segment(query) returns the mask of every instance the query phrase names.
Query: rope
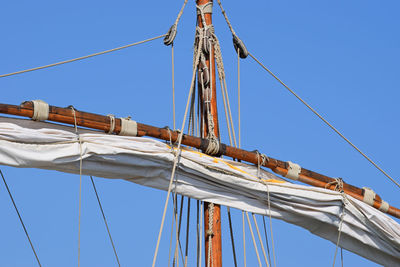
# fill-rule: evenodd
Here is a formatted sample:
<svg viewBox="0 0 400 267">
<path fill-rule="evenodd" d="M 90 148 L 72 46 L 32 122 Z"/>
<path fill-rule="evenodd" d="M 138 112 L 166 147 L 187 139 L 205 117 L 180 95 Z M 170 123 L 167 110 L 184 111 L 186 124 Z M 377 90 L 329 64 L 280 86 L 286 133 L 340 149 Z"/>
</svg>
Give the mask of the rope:
<svg viewBox="0 0 400 267">
<path fill-rule="evenodd" d="M 173 130 L 177 129 L 176 128 L 176 124 L 175 107 L 175 88 L 174 71 L 174 46 L 172 43 L 171 47 L 171 51 L 172 67 L 172 97 L 173 121 Z"/>
<path fill-rule="evenodd" d="M 268 185 L 266 183 L 267 187 L 267 198 L 269 213 L 270 228 L 271 236 L 272 249 L 273 253 L 273 257 L 274 267 L 276 267 L 276 262 L 275 249 L 273 233 L 272 226 L 271 205 L 270 207 L 270 194 Z"/>
<path fill-rule="evenodd" d="M 259 229 L 256 218 L 255 217 L 254 213 L 252 213 L 253 221 L 254 221 L 258 236 L 261 246 L 265 262 L 267 266 L 268 267 L 269 267 L 269 265 L 266 254 L 262 240 Z"/>
<path fill-rule="evenodd" d="M 0 78 L 24 73 L 38 70 L 56 66 L 72 62 L 81 60 L 108 53 L 127 48 L 141 44 L 154 40 L 155 40 L 163 37 L 167 35 L 165 34 L 158 36 L 141 41 L 134 43 L 107 50 L 80 57 L 63 61 L 46 65 L 29 69 L 14 72 L 0 75 Z"/>
<path fill-rule="evenodd" d="M 96 187 L 92 176 L 90 176 L 93 188 L 96 195 L 97 200 L 99 205 L 99 207 L 101 211 L 104 222 L 111 242 L 114 253 L 118 266 L 121 266 L 120 263 L 115 246 L 110 232 L 106 218 L 101 203 Z"/>
<path fill-rule="evenodd" d="M 208 252 L 207 267 L 211 267 L 213 266 L 212 247 L 212 239 L 214 234 L 213 231 L 213 219 L 214 209 L 214 205 L 213 203 L 209 203 L 208 206 L 208 210 L 209 214 L 208 219 L 208 229 L 207 233 L 208 241 Z"/>
<path fill-rule="evenodd" d="M 338 236 L 335 251 L 333 263 L 333 267 L 335 266 L 336 256 L 337 258 L 337 253 L 339 246 L 341 234 L 342 226 L 345 214 L 345 198 L 344 193 L 342 193 L 343 199 L 343 209 L 341 214 L 340 217 L 341 218 L 338 227 Z M 342 265 L 343 263 L 343 258 L 342 260 Z"/>
<path fill-rule="evenodd" d="M 168 46 L 168 45 L 172 45 L 177 33 L 177 29 L 178 23 L 183 13 L 183 11 L 188 1 L 189 0 L 185 0 L 183 6 L 182 6 L 174 23 L 170 28 L 164 40 L 164 44 Z"/>
<path fill-rule="evenodd" d="M 70 106 L 71 109 L 73 114 L 74 120 L 75 132 L 77 136 L 79 142 L 80 154 L 80 158 L 79 173 L 80 177 L 79 188 L 79 204 L 78 227 L 78 267 L 80 267 L 80 249 L 81 229 L 81 216 L 82 196 L 82 144 L 80 136 L 78 130 L 77 125 L 76 114 L 75 110 L 73 106 Z"/>
<path fill-rule="evenodd" d="M 234 262 L 234 266 L 237 267 L 237 262 L 235 248 L 234 238 L 233 231 L 232 222 L 231 218 L 230 207 L 227 207 L 227 211 L 229 224 L 231 240 L 232 250 Z"/>
<path fill-rule="evenodd" d="M 240 63 L 239 48 L 237 51 L 237 58 L 238 66 L 237 64 L 238 82 L 238 140 L 239 148 L 241 148 L 241 110 L 240 87 Z"/>
<path fill-rule="evenodd" d="M 185 248 L 185 252 L 184 267 L 187 267 L 188 253 L 189 239 L 189 235 L 190 217 L 190 198 L 188 198 L 187 205 L 188 205 L 187 212 L 187 220 L 186 237 Z"/>
<path fill-rule="evenodd" d="M 324 118 L 306 102 L 298 95 L 291 89 L 281 80 L 266 67 L 254 56 L 250 53 L 248 54 L 265 70 L 271 75 L 282 85 L 299 100 L 305 105 L 318 117 L 327 125 L 334 131 L 343 139 L 357 151 L 374 166 L 388 178 L 400 188 L 400 183 L 395 180 L 364 153 L 348 139 L 338 130 Z"/>
<path fill-rule="evenodd" d="M 21 216 L 15 202 L 10 190 L 7 184 L 4 176 L 2 171 L 0 169 L 0 173 L 2 177 L 3 182 L 7 190 L 14 207 L 15 211 L 16 211 L 21 224 L 24 230 L 26 236 L 28 240 L 32 250 L 35 256 L 37 262 L 40 267 L 42 266 L 40 262 L 37 254 L 35 250 L 32 242 L 26 228 Z"/>
<path fill-rule="evenodd" d="M 245 222 L 244 211 L 242 211 L 242 223 L 243 229 L 242 227 L 243 233 L 243 251 L 244 263 L 244 267 L 246 267 L 246 253 L 245 238 Z"/>
<path fill-rule="evenodd" d="M 177 152 L 175 155 L 172 170 L 168 188 L 168 191 L 166 199 L 162 218 L 156 245 L 155 254 L 154 252 L 152 267 L 154 267 L 156 262 L 157 255 L 162 233 L 167 207 L 172 186 L 173 179 L 175 176 L 176 169 L 178 162 L 178 158 L 180 155 L 180 149 L 182 141 L 183 131 L 185 127 L 186 120 L 190 101 L 193 90 L 196 72 L 196 67 L 194 67 L 193 70 L 191 84 L 189 93 L 187 101 L 184 115 L 181 128 L 181 131 L 178 137 L 178 141 Z M 200 59 L 200 51 L 202 44 L 202 38 L 200 38 L 199 44 L 195 58 L 195 62 L 194 66 L 197 66 Z"/>
<path fill-rule="evenodd" d="M 248 212 L 246 212 L 247 219 L 249 226 L 250 232 L 252 237 L 253 243 L 257 257 L 258 262 L 260 267 L 262 266 L 259 254 L 256 243 L 254 236 L 254 235 L 251 224 L 249 217 Z"/>
<path fill-rule="evenodd" d="M 271 266 L 271 262 L 270 251 L 269 244 L 267 234 L 265 220 L 265 216 L 262 216 L 263 220 L 264 232 L 266 242 L 268 254 L 269 263 Z"/>
</svg>

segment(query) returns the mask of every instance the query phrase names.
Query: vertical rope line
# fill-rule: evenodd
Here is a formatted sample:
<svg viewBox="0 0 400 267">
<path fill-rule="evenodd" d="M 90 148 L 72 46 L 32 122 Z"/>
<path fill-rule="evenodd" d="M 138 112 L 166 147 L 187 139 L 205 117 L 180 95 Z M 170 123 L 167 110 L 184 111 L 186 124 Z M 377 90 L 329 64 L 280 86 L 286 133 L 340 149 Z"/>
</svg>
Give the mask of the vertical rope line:
<svg viewBox="0 0 400 267">
<path fill-rule="evenodd" d="M 343 250 L 341 247 L 341 266 L 343 267 Z"/>
<path fill-rule="evenodd" d="M 338 227 L 338 236 L 335 251 L 333 263 L 333 267 L 335 266 L 335 263 L 337 255 L 338 248 L 339 248 L 342 226 L 345 214 L 345 208 L 344 199 L 343 202 L 342 211 L 340 217 L 341 217 L 340 220 Z M 342 193 L 343 199 L 345 198 L 344 193 Z"/>
<path fill-rule="evenodd" d="M 173 129 L 175 132 L 176 128 L 176 124 L 175 107 L 175 89 L 174 72 L 174 45 L 172 42 L 171 47 L 171 52 L 172 70 L 172 94 L 173 116 Z"/>
<path fill-rule="evenodd" d="M 253 220 L 255 224 L 256 229 L 258 236 L 261 246 L 265 262 L 267 266 L 268 267 L 269 267 L 269 265 L 266 254 L 262 240 L 259 229 L 256 218 L 253 212 L 252 214 Z"/>
<path fill-rule="evenodd" d="M 242 217 L 243 233 L 243 251 L 244 255 L 243 253 L 244 259 L 244 267 L 246 267 L 246 252 L 245 237 L 245 222 L 244 211 L 242 211 Z"/>
<path fill-rule="evenodd" d="M 199 253 L 200 251 L 199 256 L 199 267 L 201 266 L 202 256 L 202 246 L 203 242 L 202 241 L 203 225 L 204 206 L 204 202 L 202 201 L 201 200 L 200 211 L 200 246 Z"/>
<path fill-rule="evenodd" d="M 168 266 L 169 266 L 171 259 L 172 243 L 174 230 L 175 218 L 175 201 L 172 202 L 174 202 L 173 205 L 172 214 L 171 227 L 170 238 L 169 251 L 168 262 Z M 174 200 L 173 196 L 172 199 Z"/>
<path fill-rule="evenodd" d="M 78 224 L 78 267 L 80 267 L 80 256 L 81 248 L 80 250 L 81 236 L 81 216 L 82 196 L 82 144 L 80 136 L 78 130 L 77 126 L 76 113 L 74 107 L 71 106 L 72 114 L 73 112 L 75 131 L 79 142 L 80 156 L 79 173 L 80 177 L 79 188 L 79 201 Z"/>
<path fill-rule="evenodd" d="M 179 236 L 179 232 L 180 224 L 178 221 L 177 215 L 178 209 L 178 204 L 176 190 L 176 178 L 175 181 L 175 188 L 174 192 L 175 206 L 176 213 L 175 211 L 176 231 L 176 240 L 174 254 L 173 262 L 173 266 L 175 266 L 175 261 L 177 266 L 178 267 L 179 265 L 179 254 L 178 250 Z"/>
<path fill-rule="evenodd" d="M 271 237 L 272 249 L 273 253 L 273 257 L 274 267 L 276 267 L 276 263 L 275 250 L 274 240 L 272 226 L 271 205 L 270 207 L 270 196 L 269 187 L 266 183 L 267 189 L 267 199 L 268 203 L 269 217 L 270 227 Z"/>
<path fill-rule="evenodd" d="M 225 94 L 222 83 L 222 81 L 220 78 L 220 85 L 223 98 L 224 109 L 225 113 L 226 122 L 228 130 L 229 139 L 231 147 L 233 145 L 232 138 L 231 130 L 230 126 L 229 117 L 227 109 L 226 99 Z"/>
<path fill-rule="evenodd" d="M 193 69 L 191 84 L 186 106 L 181 128 L 181 133 L 179 134 L 178 141 L 177 151 L 175 156 L 169 184 L 168 191 L 166 199 L 162 218 L 156 245 L 155 254 L 154 252 L 152 267 L 156 266 L 155 265 L 159 247 L 161 237 L 164 223 L 165 221 L 165 217 L 170 194 L 173 180 L 175 176 L 176 168 L 178 163 L 178 159 L 180 155 L 180 149 L 182 141 L 183 133 L 183 129 L 185 128 L 185 124 L 187 116 L 190 100 L 193 91 L 194 83 L 196 72 L 197 67 L 200 57 L 200 53 L 203 40 L 202 36 L 201 36 L 198 47 L 198 50 L 196 54 L 195 63 Z"/>
<path fill-rule="evenodd" d="M 238 64 L 237 64 L 238 82 L 238 140 L 239 148 L 241 148 L 241 103 L 240 94 L 241 96 L 240 87 L 240 63 L 239 48 L 237 51 L 237 60 Z"/>
<path fill-rule="evenodd" d="M 187 206 L 188 204 L 187 211 L 187 218 L 186 236 L 185 253 L 184 267 L 187 267 L 188 253 L 189 240 L 189 236 L 190 218 L 190 200 L 191 200 L 188 196 Z"/>
<path fill-rule="evenodd" d="M 234 262 L 235 267 L 237 267 L 237 262 L 235 248 L 234 238 L 233 231 L 232 222 L 231 218 L 230 207 L 227 207 L 227 211 L 229 224 L 231 240 L 232 249 Z"/>
<path fill-rule="evenodd" d="M 199 221 L 199 200 L 197 200 L 197 225 L 196 223 L 197 229 L 196 237 L 197 241 L 196 248 L 197 252 L 196 255 L 197 256 L 196 261 L 196 266 L 199 267 L 200 267 L 199 262 L 199 258 L 200 242 L 200 230 L 201 232 Z"/>
<path fill-rule="evenodd" d="M 111 235 L 107 221 L 101 203 L 96 187 L 92 176 L 90 176 L 94 191 L 96 195 L 97 200 L 99 205 L 99 207 L 101 211 L 104 222 L 111 242 L 114 253 L 118 266 L 121 266 L 120 263 L 115 246 Z"/>
<path fill-rule="evenodd" d="M 263 220 L 264 232 L 266 243 L 268 255 L 269 262 L 270 266 L 272 264 L 271 262 L 270 251 L 268 239 L 267 234 L 265 219 L 265 216 L 262 216 Z"/>
<path fill-rule="evenodd" d="M 250 231 L 252 238 L 253 243 L 257 257 L 258 262 L 260 267 L 262 267 L 262 266 L 259 254 L 256 243 L 254 236 L 254 235 L 251 224 L 249 217 L 248 212 L 246 212 L 246 215 Z"/>
<path fill-rule="evenodd" d="M 37 254 L 35 250 L 32 242 L 26 228 L 21 216 L 15 202 L 4 176 L 2 171 L 0 169 L 0 173 L 2 177 L 3 182 L 8 192 L 9 196 L 11 200 L 15 210 L 17 214 L 24 231 L 26 236 L 28 240 L 32 250 L 35 256 L 37 262 L 40 267 L 42 266 L 40 262 Z"/>
</svg>

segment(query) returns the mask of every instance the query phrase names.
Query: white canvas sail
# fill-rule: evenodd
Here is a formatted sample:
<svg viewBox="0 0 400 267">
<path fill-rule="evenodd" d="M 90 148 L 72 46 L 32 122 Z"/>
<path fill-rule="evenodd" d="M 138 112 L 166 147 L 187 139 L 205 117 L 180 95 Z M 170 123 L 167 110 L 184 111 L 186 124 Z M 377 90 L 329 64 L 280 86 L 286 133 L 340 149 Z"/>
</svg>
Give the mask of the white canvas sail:
<svg viewBox="0 0 400 267">
<path fill-rule="evenodd" d="M 214 158 L 190 149 L 184 149 L 181 154 L 177 175 L 176 191 L 180 194 L 197 199 L 264 215 L 270 214 L 267 203 L 269 191 L 272 217 L 300 226 L 321 237 L 336 243 L 338 235 L 338 227 L 342 219 L 340 246 L 375 262 L 387 266 L 400 266 L 400 225 L 388 216 L 360 201 L 333 191 L 289 183 L 268 172 L 262 171 L 257 178 L 257 167 L 224 159 Z M 79 173 L 80 159 L 83 158 L 83 174 L 107 178 L 120 179 L 167 191 L 174 157 L 170 146 L 162 142 L 146 138 L 109 135 L 97 131 L 80 130 L 77 136 L 74 128 L 55 124 L 0 117 L 0 164 L 17 167 L 48 169 L 71 173 Z"/>
</svg>

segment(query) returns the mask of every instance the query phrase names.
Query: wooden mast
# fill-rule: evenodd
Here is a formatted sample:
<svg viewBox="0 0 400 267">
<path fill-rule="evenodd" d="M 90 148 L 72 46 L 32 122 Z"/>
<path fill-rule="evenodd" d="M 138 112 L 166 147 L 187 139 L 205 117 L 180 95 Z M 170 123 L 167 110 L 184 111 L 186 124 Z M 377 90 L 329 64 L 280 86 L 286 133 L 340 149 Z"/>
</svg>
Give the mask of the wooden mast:
<svg viewBox="0 0 400 267">
<path fill-rule="evenodd" d="M 212 267 L 222 267 L 222 253 L 221 230 L 221 224 L 220 205 L 208 203 L 206 202 L 204 206 L 204 216 L 205 250 L 205 264 L 207 267 L 208 259 L 211 256 Z M 217 106 L 216 93 L 216 82 L 215 61 L 214 48 L 212 47 L 207 55 L 207 53 L 205 53 L 206 64 L 210 73 L 211 95 L 210 112 L 212 116 L 214 125 L 214 133 L 217 138 L 219 138 L 219 130 Z M 208 125 L 206 113 L 205 101 L 203 89 L 200 79 L 199 79 L 198 88 L 200 100 L 201 124 L 201 129 L 203 137 L 208 136 L 210 129 L 208 129 Z M 206 25 L 212 25 L 212 13 L 205 13 L 204 16 Z M 197 6 L 202 6 L 214 2 L 211 0 L 196 0 Z M 200 13 L 197 16 L 197 23 L 200 28 L 204 28 L 203 22 Z M 212 232 L 209 228 L 209 223 L 210 215 L 212 216 Z M 209 235 L 211 235 L 211 255 L 209 255 Z M 212 214 L 210 214 L 210 208 L 213 208 Z M 200 67 L 198 73 L 200 76 Z"/>
</svg>

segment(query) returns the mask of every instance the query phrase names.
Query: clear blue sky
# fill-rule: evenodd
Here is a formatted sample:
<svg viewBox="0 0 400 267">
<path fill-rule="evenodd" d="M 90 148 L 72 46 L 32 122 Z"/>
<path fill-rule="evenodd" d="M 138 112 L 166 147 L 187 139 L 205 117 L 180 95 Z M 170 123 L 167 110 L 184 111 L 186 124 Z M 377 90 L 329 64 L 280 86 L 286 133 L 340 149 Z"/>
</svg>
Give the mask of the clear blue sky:
<svg viewBox="0 0 400 267">
<path fill-rule="evenodd" d="M 235 30 L 253 54 L 261 60 L 394 177 L 398 177 L 400 170 L 398 159 L 400 127 L 398 99 L 400 95 L 399 66 L 400 59 L 399 2 L 362 0 L 346 1 L 222 1 Z M 0 10 L 1 39 L 0 46 L 0 74 L 51 63 L 119 46 L 165 33 L 174 21 L 183 1 L 22 1 L 4 1 Z M 101 114 L 130 115 L 137 121 L 158 126 L 172 126 L 171 89 L 171 51 L 158 40 L 137 47 L 53 68 L 0 79 L 1 103 L 18 104 L 25 100 L 42 99 L 53 105 L 65 107 L 72 104 L 78 109 Z M 242 60 L 242 146 L 250 151 L 256 149 L 276 158 L 296 162 L 305 167 L 333 177 L 342 177 L 350 184 L 371 187 L 393 206 L 400 206 L 399 189 L 322 123 L 280 85 L 249 59 Z M 41 260 L 44 266 L 77 266 L 78 198 L 79 176 L 49 171 L 2 167 Z M 123 266 L 150 266 L 166 193 L 122 181 L 97 178 L 96 182 L 118 251 Z M 331 266 L 335 245 L 302 229 L 273 219 L 273 226 L 278 266 Z M 82 266 L 115 266 L 115 261 L 89 179 L 84 176 L 82 216 Z M 34 258 L 4 187 L 0 185 L 0 266 L 35 266 Z M 181 121 L 190 81 L 195 20 L 194 2 L 190 0 L 180 23 L 175 43 L 176 65 L 177 121 Z M 214 24 L 221 43 L 233 110 L 236 117 L 237 88 L 236 55 L 233 49 L 230 33 L 216 5 Z M 232 266 L 226 212 L 223 208 L 223 266 Z M 239 261 L 242 262 L 241 225 L 241 212 L 233 211 L 233 218 Z M 344 250 L 344 266 L 375 266 L 377 265 Z M 168 250 L 170 222 L 167 222 L 158 260 L 159 266 L 165 266 Z M 248 266 L 257 266 L 251 239 L 247 239 Z M 226 132 L 222 108 L 220 112 L 221 129 Z M 223 134 L 223 142 L 228 142 L 227 135 Z"/>
</svg>

